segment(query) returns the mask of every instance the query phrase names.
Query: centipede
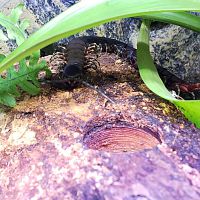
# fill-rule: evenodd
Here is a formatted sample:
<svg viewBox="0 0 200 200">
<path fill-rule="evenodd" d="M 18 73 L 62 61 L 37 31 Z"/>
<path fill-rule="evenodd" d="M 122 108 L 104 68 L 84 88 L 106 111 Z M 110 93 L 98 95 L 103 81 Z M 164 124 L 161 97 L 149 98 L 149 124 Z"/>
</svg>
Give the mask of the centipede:
<svg viewBox="0 0 200 200">
<path fill-rule="evenodd" d="M 95 51 L 97 54 L 103 52 L 110 53 L 114 53 L 118 55 L 122 58 L 124 58 L 128 61 L 133 65 L 136 66 L 136 49 L 130 45 L 120 41 L 113 39 L 105 37 L 91 36 L 80 36 L 82 37 L 73 38 L 67 45 L 64 54 L 65 55 L 63 67 L 62 78 L 66 80 L 74 80 L 79 81 L 84 74 L 85 70 L 92 66 L 97 66 L 97 64 L 94 64 L 96 58 L 88 58 L 87 56 L 89 51 Z M 157 66 L 158 73 L 168 89 L 177 91 L 179 96 L 181 92 L 186 96 L 190 96 L 191 99 L 196 99 L 194 94 L 196 91 L 200 92 L 200 83 L 191 84 L 184 81 L 164 68 L 159 66 Z M 60 84 L 60 80 L 59 87 L 65 88 L 67 83 L 68 87 L 71 83 L 70 81 L 66 82 L 65 80 L 65 86 Z"/>
<path fill-rule="evenodd" d="M 124 43 L 117 40 L 104 37 L 90 36 L 83 36 L 81 37 L 72 39 L 68 44 L 66 50 L 66 56 L 67 64 L 64 65 L 63 76 L 64 77 L 77 77 L 77 76 L 82 74 L 84 69 L 84 67 L 87 63 L 86 62 L 86 55 L 91 48 L 92 46 L 94 51 L 98 52 L 102 52 L 113 53 L 117 54 L 121 57 L 129 57 L 132 62 L 135 60 L 135 49 L 134 49 L 130 46 L 129 45 Z"/>
</svg>

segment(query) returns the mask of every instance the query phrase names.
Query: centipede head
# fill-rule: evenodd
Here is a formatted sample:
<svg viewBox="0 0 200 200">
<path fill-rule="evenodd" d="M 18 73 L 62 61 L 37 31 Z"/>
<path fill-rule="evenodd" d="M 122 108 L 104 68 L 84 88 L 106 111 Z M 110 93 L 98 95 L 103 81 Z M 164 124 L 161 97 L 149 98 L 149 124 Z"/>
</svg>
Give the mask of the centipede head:
<svg viewBox="0 0 200 200">
<path fill-rule="evenodd" d="M 70 91 L 76 88 L 81 85 L 81 81 L 80 83 L 81 80 L 78 78 L 67 78 L 63 79 L 54 79 L 50 81 L 50 83 L 53 88 L 57 88 L 57 89 Z"/>
<path fill-rule="evenodd" d="M 82 68 L 79 63 L 74 62 L 73 64 L 68 64 L 64 65 L 63 76 L 63 78 L 74 78 L 78 77 L 82 75 Z"/>
</svg>

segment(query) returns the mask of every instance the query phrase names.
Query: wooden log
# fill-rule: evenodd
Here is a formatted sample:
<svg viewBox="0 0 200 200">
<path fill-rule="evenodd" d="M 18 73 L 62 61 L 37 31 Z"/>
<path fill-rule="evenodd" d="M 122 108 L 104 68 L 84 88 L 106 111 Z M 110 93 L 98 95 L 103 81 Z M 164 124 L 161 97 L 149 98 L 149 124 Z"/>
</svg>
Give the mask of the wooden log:
<svg viewBox="0 0 200 200">
<path fill-rule="evenodd" d="M 101 65 L 99 74 L 90 69 L 85 75 L 87 81 L 94 86 L 98 86 L 114 103 L 110 102 L 96 91 L 85 86 L 81 86 L 70 92 L 46 88 L 40 96 L 31 98 L 27 97 L 12 110 L 1 114 L 0 155 L 0 199 L 59 199 L 102 200 L 106 199 L 127 200 L 158 200 L 162 199 L 171 200 L 200 200 L 200 158 L 199 154 L 200 140 L 200 131 L 187 121 L 183 116 L 174 106 L 151 93 L 142 82 L 136 69 L 113 54 L 101 54 L 98 59 Z"/>
</svg>

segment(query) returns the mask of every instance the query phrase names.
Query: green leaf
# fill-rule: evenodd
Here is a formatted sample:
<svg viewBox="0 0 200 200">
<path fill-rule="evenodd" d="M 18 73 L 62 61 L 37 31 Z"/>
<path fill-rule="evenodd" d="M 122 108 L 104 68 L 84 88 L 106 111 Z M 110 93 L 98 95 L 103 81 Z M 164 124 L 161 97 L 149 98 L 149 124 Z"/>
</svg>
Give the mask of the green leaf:
<svg viewBox="0 0 200 200">
<path fill-rule="evenodd" d="M 20 29 L 20 22 L 18 21 L 20 16 L 22 12 L 23 4 L 19 4 L 18 6 L 11 11 L 11 15 L 10 16 L 6 16 L 2 13 L 0 11 L 0 25 L 4 26 L 7 30 L 8 36 L 9 39 L 13 39 L 16 40 L 17 45 L 19 45 L 24 42 L 25 38 L 26 38 L 26 34 L 24 30 L 25 29 Z M 12 65 L 11 63 L 10 67 Z M 24 26 L 23 23 L 22 25 Z"/>
<path fill-rule="evenodd" d="M 3 59 L 7 58 L 6 57 L 5 55 L 1 54 L 0 55 L 0 62 L 4 60 Z"/>
<path fill-rule="evenodd" d="M 15 8 L 11 10 L 11 13 L 9 17 L 12 22 L 16 24 L 17 24 L 22 13 L 23 12 L 24 4 L 20 3 L 22 4 L 18 4 Z"/>
<path fill-rule="evenodd" d="M 11 20 L 10 21 L 8 17 L 1 13 L 0 14 L 0 25 L 4 26 L 8 31 L 9 29 L 8 34 L 9 38 L 12 39 L 16 39 L 18 43 L 23 42 L 25 38 L 24 35 L 24 34 Z"/>
<path fill-rule="evenodd" d="M 24 91 L 31 95 L 37 95 L 40 91 L 38 77 L 38 73 L 42 70 L 46 71 L 47 69 L 48 71 L 47 66 L 45 61 L 38 62 L 38 63 L 33 66 L 29 66 L 27 60 L 24 59 L 19 62 L 20 67 L 19 67 L 17 71 L 14 67 L 15 66 L 10 67 L 7 71 L 6 77 L 0 77 L 0 94 L 1 96 L 0 103 L 3 104 L 10 106 L 11 105 L 8 101 L 6 104 L 6 102 L 9 96 L 11 100 L 11 95 L 13 98 L 21 96 L 20 95 L 22 90 L 23 91 Z M 6 56 L 2 56 L 2 58 L 4 57 Z"/>
<path fill-rule="evenodd" d="M 31 95 L 37 95 L 40 91 L 40 87 L 39 89 L 40 84 L 38 80 L 38 74 L 41 70 L 48 71 L 47 66 L 45 61 L 39 61 L 40 55 L 40 51 L 32 52 L 32 55 L 25 59 L 20 60 L 17 69 L 13 66 L 7 69 L 7 73 L 0 77 L 0 103 L 12 107 L 16 105 L 15 97 L 19 97 L 22 91 L 24 91 Z M 19 19 L 22 13 L 23 5 L 22 3 L 15 8 L 11 12 L 10 16 L 6 16 L 0 12 L 0 23 L 5 27 L 7 32 L 10 39 L 15 39 L 18 45 L 24 41 L 26 37 L 25 29 L 27 28 L 29 24 L 28 20 L 24 20 L 20 23 Z M 4 55 L 0 54 L 0 63 L 6 58 Z M 3 36 L 0 38 L 4 39 Z"/>
<path fill-rule="evenodd" d="M 150 32 L 149 24 L 150 24 L 148 20 L 144 20 L 144 22 L 142 23 L 138 39 L 137 50 L 137 61 L 141 77 L 144 82 L 150 90 L 159 96 L 167 100 L 168 100 L 177 106 L 184 114 L 187 118 L 195 124 L 199 129 L 200 127 L 200 100 L 177 100 L 167 89 L 160 78 L 157 71 L 152 58 L 150 54 L 149 45 L 149 30 Z"/>
<path fill-rule="evenodd" d="M 37 87 L 31 83 L 27 81 L 22 80 L 24 81 L 23 82 L 19 82 L 18 85 L 21 89 L 24 89 L 22 90 L 30 94 L 31 95 L 35 95 L 39 94 L 40 90 L 41 89 Z"/>
<path fill-rule="evenodd" d="M 33 52 L 29 59 L 29 65 L 32 66 L 38 63 L 40 56 L 40 51 L 37 51 Z"/>
<path fill-rule="evenodd" d="M 14 97 L 12 95 L 8 94 L 1 94 L 0 92 L 0 103 L 6 105 L 10 107 L 14 107 L 16 105 L 16 101 Z"/>
<path fill-rule="evenodd" d="M 146 15 L 144 15 L 141 17 L 148 19 L 155 20 L 167 23 L 171 23 L 187 28 L 195 31 L 200 32 L 200 17 L 198 17 L 189 13 L 185 12 L 178 13 L 172 12 L 164 12 L 160 13 L 154 13 Z"/>
<path fill-rule="evenodd" d="M 139 16 L 151 14 L 161 12 L 177 12 L 190 10 L 195 11 L 200 11 L 200 0 L 176 0 L 178 1 L 170 0 L 163 0 L 161 1 L 155 0 L 96 0 L 94 1 L 89 1 L 87 4 L 86 1 L 82 1 L 71 7 L 53 19 L 48 23 L 41 28 L 30 37 L 21 45 L 4 60 L 0 65 L 0 72 L 6 69 L 11 65 L 16 62 L 29 55 L 33 52 L 54 42 L 62 38 L 67 37 L 81 31 L 104 23 L 110 21 L 117 19 L 129 17 Z"/>
<path fill-rule="evenodd" d="M 23 19 L 25 20 L 22 20 L 19 26 L 22 31 L 24 31 L 29 27 L 30 23 L 31 22 L 27 19 Z"/>
</svg>

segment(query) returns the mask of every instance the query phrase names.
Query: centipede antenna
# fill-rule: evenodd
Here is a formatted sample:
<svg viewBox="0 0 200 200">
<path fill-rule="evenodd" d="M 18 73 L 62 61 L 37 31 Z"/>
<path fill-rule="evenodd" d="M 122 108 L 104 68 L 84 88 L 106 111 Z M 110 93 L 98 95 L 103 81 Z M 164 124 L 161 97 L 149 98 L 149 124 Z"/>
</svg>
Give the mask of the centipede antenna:
<svg viewBox="0 0 200 200">
<path fill-rule="evenodd" d="M 88 83 L 89 82 L 81 81 L 81 83 L 90 88 L 94 90 L 109 101 L 113 104 L 117 104 L 115 102 L 102 91 L 101 90 L 101 89 L 96 86 L 94 86 Z"/>
<path fill-rule="evenodd" d="M 80 80 L 80 84 L 81 83 L 87 87 L 88 87 L 94 90 L 109 101 L 110 102 L 113 104 L 116 104 L 115 101 L 114 101 L 109 97 L 102 91 L 96 86 L 94 86 L 90 84 L 87 82 Z M 45 83 L 50 84 L 54 83 L 54 84 L 58 83 L 56 84 L 63 84 L 67 82 L 68 80 L 69 79 L 55 80 L 50 80 L 40 79 L 40 83 Z"/>
<path fill-rule="evenodd" d="M 196 98 L 194 92 L 188 92 L 192 95 L 192 99 L 195 100 Z"/>
<path fill-rule="evenodd" d="M 179 97 L 179 93 L 178 95 L 173 89 L 171 92 L 172 96 L 176 98 L 176 99 L 183 100 L 184 100 L 180 95 Z"/>
</svg>

